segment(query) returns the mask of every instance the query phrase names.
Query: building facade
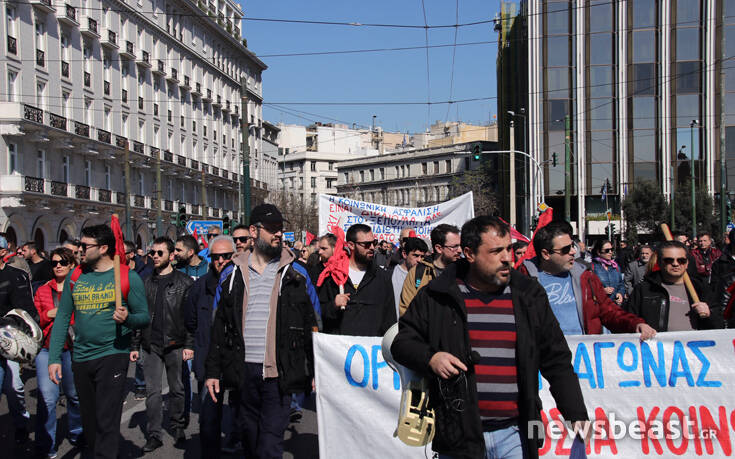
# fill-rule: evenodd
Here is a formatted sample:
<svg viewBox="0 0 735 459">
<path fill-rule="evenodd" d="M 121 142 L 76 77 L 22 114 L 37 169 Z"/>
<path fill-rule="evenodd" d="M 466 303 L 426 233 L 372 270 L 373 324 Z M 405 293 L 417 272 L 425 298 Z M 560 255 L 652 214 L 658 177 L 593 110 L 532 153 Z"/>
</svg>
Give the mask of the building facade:
<svg viewBox="0 0 735 459">
<path fill-rule="evenodd" d="M 174 0 L 72 0 L 60 3 L 41 0 L 6 3 L 3 10 L 4 64 L 0 79 L 0 227 L 15 243 L 33 239 L 49 249 L 67 237 L 77 237 L 83 226 L 109 220 L 110 213 L 118 212 L 124 222 L 126 196 L 130 211 L 127 237 L 144 246 L 156 233 L 175 234 L 168 217 L 183 207 L 193 219 L 238 218 L 238 182 L 242 179 L 241 132 L 241 81 L 247 81 L 251 163 L 262 157 L 262 72 L 267 67 L 248 49 L 240 31 L 242 11 L 234 0 Z M 160 208 L 165 228 L 156 228 L 155 221 Z"/>
<path fill-rule="evenodd" d="M 531 191 L 538 197 L 543 195 L 556 212 L 569 211 L 573 223 L 579 222 L 581 234 L 590 233 L 587 216 L 603 214 L 609 207 L 615 215 L 621 214 L 620 201 L 640 179 L 654 180 L 668 198 L 677 187 L 682 168 L 688 169 L 693 156 L 697 189 L 706 188 L 710 195 L 720 194 L 720 157 L 725 146 L 727 167 L 735 160 L 735 104 L 725 103 L 735 97 L 735 69 L 726 63 L 735 56 L 735 3 L 712 0 L 583 0 L 575 2 L 548 0 L 521 1 L 520 23 L 527 33 L 510 34 L 506 58 L 513 62 L 513 53 L 524 55 L 517 62 L 527 63 L 527 82 L 520 83 L 521 95 L 528 94 L 528 101 L 505 98 L 499 112 L 526 110 L 527 118 L 515 119 L 528 128 L 528 150 L 543 167 L 543 191 L 537 181 Z M 570 190 L 565 185 L 565 136 L 570 138 Z M 725 185 L 735 183 L 735 168 L 726 167 Z M 601 199 L 603 184 L 610 182 L 607 202 Z M 572 194 L 570 210 L 565 209 L 564 193 Z M 725 99 L 724 125 L 720 124 L 722 95 Z M 509 116 L 501 123 L 505 134 L 509 128 Z M 518 75 L 499 75 L 499 79 L 514 79 Z M 721 87 L 720 72 L 724 72 L 725 87 Z M 724 132 L 724 145 L 720 141 L 721 128 Z"/>
</svg>

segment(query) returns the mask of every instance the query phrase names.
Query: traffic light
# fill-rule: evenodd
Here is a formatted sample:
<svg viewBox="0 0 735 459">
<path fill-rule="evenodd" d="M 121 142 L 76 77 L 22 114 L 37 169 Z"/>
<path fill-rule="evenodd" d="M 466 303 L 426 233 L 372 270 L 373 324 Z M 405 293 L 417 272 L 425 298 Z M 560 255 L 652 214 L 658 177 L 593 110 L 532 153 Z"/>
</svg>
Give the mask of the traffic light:
<svg viewBox="0 0 735 459">
<path fill-rule="evenodd" d="M 558 153 L 554 152 L 552 154 L 552 166 L 555 167 L 557 166 L 557 154 Z"/>
<path fill-rule="evenodd" d="M 473 158 L 473 159 L 477 161 L 481 158 L 482 149 L 481 144 L 477 143 L 472 146 Z"/>
<path fill-rule="evenodd" d="M 187 224 L 186 207 L 183 206 L 179 208 L 176 220 L 177 227 L 180 228 L 185 228 Z"/>
<path fill-rule="evenodd" d="M 228 235 L 230 234 L 230 221 L 229 216 L 225 215 L 223 218 L 223 234 Z"/>
</svg>

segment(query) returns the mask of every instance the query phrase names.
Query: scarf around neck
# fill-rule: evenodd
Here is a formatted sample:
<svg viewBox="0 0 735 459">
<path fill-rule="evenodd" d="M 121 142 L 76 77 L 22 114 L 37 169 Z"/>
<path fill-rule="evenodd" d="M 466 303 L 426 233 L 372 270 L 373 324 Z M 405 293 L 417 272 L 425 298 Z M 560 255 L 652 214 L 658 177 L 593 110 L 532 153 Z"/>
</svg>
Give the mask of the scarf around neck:
<svg viewBox="0 0 735 459">
<path fill-rule="evenodd" d="M 595 257 L 594 260 L 605 266 L 609 267 L 613 267 L 614 269 L 618 270 L 618 264 L 613 260 L 607 260 L 603 258 L 599 257 Z"/>
</svg>

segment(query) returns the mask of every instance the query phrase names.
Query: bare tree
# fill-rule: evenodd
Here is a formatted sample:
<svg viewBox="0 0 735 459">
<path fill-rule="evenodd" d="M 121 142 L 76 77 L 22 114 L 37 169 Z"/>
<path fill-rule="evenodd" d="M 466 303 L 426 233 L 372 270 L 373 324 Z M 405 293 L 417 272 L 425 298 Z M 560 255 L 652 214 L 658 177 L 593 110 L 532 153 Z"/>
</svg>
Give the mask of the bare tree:
<svg viewBox="0 0 735 459">
<path fill-rule="evenodd" d="M 297 193 L 279 191 L 271 195 L 271 200 L 273 204 L 277 206 L 288 223 L 285 224 L 286 229 L 294 231 L 298 235 L 304 230 L 314 233 L 317 233 L 318 221 L 318 209 L 316 203 L 309 198 L 305 198 L 303 194 Z"/>
<path fill-rule="evenodd" d="M 450 186 L 450 199 L 455 198 L 472 190 L 473 194 L 474 209 L 475 215 L 494 215 L 499 212 L 498 199 L 497 195 L 490 190 L 495 189 L 496 184 L 492 177 L 497 174 L 493 174 L 490 161 L 484 163 L 482 167 L 470 171 L 466 171 L 461 175 L 454 177 Z"/>
</svg>

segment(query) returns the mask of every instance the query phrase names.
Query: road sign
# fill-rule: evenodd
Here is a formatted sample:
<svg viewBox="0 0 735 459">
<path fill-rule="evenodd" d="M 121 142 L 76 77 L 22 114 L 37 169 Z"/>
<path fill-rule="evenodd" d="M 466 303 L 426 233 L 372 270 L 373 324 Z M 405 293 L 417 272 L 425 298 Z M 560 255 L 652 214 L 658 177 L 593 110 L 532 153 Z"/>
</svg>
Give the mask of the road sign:
<svg viewBox="0 0 735 459">
<path fill-rule="evenodd" d="M 219 220 L 194 220 L 188 222 L 186 228 L 188 234 L 193 234 L 195 229 L 197 230 L 197 234 L 201 236 L 207 234 L 209 226 L 218 226 L 222 231 L 223 227 L 223 222 Z"/>
<path fill-rule="evenodd" d="M 295 235 L 293 231 L 289 232 L 284 232 L 283 235 L 283 239 L 284 241 L 293 242 L 295 241 Z"/>
<path fill-rule="evenodd" d="M 735 229 L 735 223 L 731 222 L 730 221 L 727 225 L 727 229 L 728 233 L 734 229 Z"/>
</svg>

